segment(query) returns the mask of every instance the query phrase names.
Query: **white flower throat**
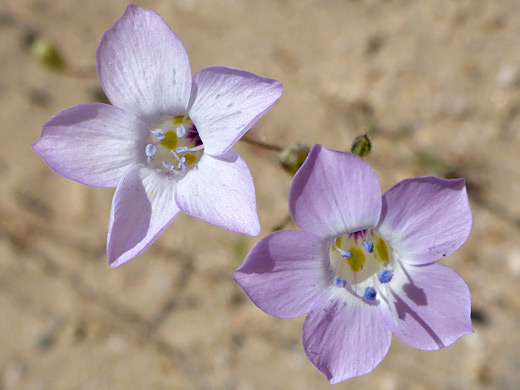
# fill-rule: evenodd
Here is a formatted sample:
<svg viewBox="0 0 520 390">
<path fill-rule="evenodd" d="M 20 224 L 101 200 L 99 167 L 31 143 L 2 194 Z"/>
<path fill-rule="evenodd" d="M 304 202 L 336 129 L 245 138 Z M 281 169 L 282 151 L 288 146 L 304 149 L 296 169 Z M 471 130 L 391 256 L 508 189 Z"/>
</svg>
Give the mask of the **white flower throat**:
<svg viewBox="0 0 520 390">
<path fill-rule="evenodd" d="M 182 115 L 175 116 L 164 116 L 152 124 L 152 129 L 144 150 L 148 166 L 164 173 L 177 175 L 182 177 L 199 161 L 203 153 L 204 147 L 195 126 L 189 117 Z"/>
<path fill-rule="evenodd" d="M 330 262 L 334 278 L 334 286 L 344 288 L 350 293 L 368 303 L 379 303 L 379 299 L 384 299 L 388 304 L 396 321 L 397 315 L 389 286 L 393 276 L 393 269 L 395 261 L 392 249 L 380 235 L 377 231 L 371 229 L 355 232 L 335 239 L 331 246 L 329 254 Z"/>
</svg>

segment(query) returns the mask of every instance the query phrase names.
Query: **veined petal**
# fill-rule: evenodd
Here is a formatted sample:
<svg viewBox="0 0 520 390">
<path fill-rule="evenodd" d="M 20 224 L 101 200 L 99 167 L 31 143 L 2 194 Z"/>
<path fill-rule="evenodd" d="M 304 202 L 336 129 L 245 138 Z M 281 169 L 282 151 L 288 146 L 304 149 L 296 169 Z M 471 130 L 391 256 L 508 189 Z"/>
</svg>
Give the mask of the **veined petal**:
<svg viewBox="0 0 520 390">
<path fill-rule="evenodd" d="M 435 350 L 449 346 L 460 337 L 473 332 L 470 316 L 471 308 L 471 299 L 469 290 L 463 279 L 453 270 L 443 265 L 436 263 L 421 266 L 403 265 L 396 267 L 390 286 L 393 292 L 395 305 L 399 317 L 397 327 L 387 305 L 379 305 L 380 311 L 387 324 L 399 339 L 415 348 L 425 350 Z"/>
<path fill-rule="evenodd" d="M 157 13 L 130 4 L 122 16 L 102 37 L 96 53 L 97 73 L 104 92 L 113 104 L 137 115 L 147 121 L 155 119 L 161 115 L 185 114 L 190 97 L 192 80 L 189 60 L 185 49 L 181 41 Z"/>
<path fill-rule="evenodd" d="M 32 148 L 46 163 L 53 171 L 64 177 L 87 185 L 99 187 L 116 187 L 123 174 L 132 166 L 140 162 L 143 157 L 144 142 L 148 129 L 147 124 L 134 115 L 109 105 L 95 103 L 76 106 L 60 112 L 44 124 L 41 136 L 38 141 L 33 144 Z"/>
<path fill-rule="evenodd" d="M 422 177 L 403 180 L 392 187 L 383 195 L 383 205 L 378 230 L 404 262 L 411 264 L 426 264 L 437 260 L 459 248 L 465 241 L 469 235 L 472 223 L 472 217 L 465 186 L 464 179 L 447 180 L 430 177 Z"/>
<path fill-rule="evenodd" d="M 274 80 L 260 77 L 248 72 L 222 67 L 209 67 L 199 71 L 194 75 L 195 93 L 194 101 L 189 111 L 190 117 L 193 121 L 205 146 L 205 152 L 211 155 L 217 156 L 224 153 L 235 144 L 274 103 L 282 94 L 282 84 Z"/>
<path fill-rule="evenodd" d="M 268 314 L 281 318 L 287 318 L 299 316 L 308 313 L 321 293 L 331 284 L 328 271 L 329 265 L 328 253 L 330 245 L 324 240 L 311 233 L 287 230 L 273 233 L 262 239 L 251 251 L 240 268 L 234 274 L 233 279 L 246 293 L 255 305 Z"/>
<path fill-rule="evenodd" d="M 387 353 L 391 343 L 391 332 L 379 314 L 376 306 L 368 304 L 361 300 L 352 296 L 343 288 L 330 287 L 328 294 L 322 296 L 321 300 L 316 303 L 314 309 L 305 320 L 303 328 L 303 343 L 305 351 L 309 359 L 327 378 L 332 385 L 350 378 L 367 374 L 379 364 Z"/>
<path fill-rule="evenodd" d="M 174 200 L 174 193 L 175 183 L 174 178 L 152 169 L 144 167 L 144 165 L 137 165 L 126 173 L 122 178 L 117 188 L 113 198 L 108 235 L 107 249 L 108 259 L 110 267 L 116 267 L 138 255 L 154 241 L 168 226 L 179 212 Z"/>
<path fill-rule="evenodd" d="M 254 184 L 249 170 L 246 164 L 235 151 L 229 150 L 224 156 L 214 157 L 204 154 L 196 166 L 189 171 L 186 176 L 179 181 L 176 189 L 175 200 L 179 208 L 185 213 L 233 232 L 251 235 L 256 235 L 261 231 L 256 210 L 256 202 Z"/>
<path fill-rule="evenodd" d="M 341 236 L 347 233 L 374 227 L 379 220 L 381 207 L 381 190 L 379 182 L 374 172 L 367 163 L 356 155 L 330 150 L 320 145 L 315 145 L 304 163 L 295 176 L 292 182 L 289 199 L 290 212 L 294 222 L 301 230 L 308 231 L 325 238 L 333 238 Z"/>
</svg>

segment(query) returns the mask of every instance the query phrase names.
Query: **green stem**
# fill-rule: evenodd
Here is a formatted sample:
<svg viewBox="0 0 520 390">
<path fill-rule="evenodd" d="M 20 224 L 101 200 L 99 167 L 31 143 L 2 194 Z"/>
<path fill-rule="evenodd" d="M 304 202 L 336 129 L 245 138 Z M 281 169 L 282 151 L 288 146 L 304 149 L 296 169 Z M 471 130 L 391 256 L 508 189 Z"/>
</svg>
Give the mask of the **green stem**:
<svg viewBox="0 0 520 390">
<path fill-rule="evenodd" d="M 280 146 L 261 141 L 257 139 L 253 139 L 246 136 L 245 136 L 241 138 L 241 141 L 257 147 L 276 152 L 280 152 L 284 150 L 284 148 Z"/>
</svg>

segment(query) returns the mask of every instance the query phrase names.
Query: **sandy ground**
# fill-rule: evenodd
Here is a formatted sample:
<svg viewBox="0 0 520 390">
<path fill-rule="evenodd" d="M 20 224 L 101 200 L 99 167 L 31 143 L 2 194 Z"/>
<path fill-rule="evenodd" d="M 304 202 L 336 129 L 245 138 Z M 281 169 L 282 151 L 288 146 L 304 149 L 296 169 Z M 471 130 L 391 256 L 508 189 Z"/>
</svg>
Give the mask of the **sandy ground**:
<svg viewBox="0 0 520 390">
<path fill-rule="evenodd" d="M 474 216 L 473 232 L 463 248 L 443 261 L 464 277 L 472 293 L 475 333 L 438 352 L 420 352 L 395 339 L 387 357 L 371 374 L 335 386 L 347 389 L 517 389 L 520 382 L 520 240 L 519 141 L 520 111 L 520 21 L 518 0 L 419 0 L 205 0 L 136 1 L 160 13 L 185 43 L 193 70 L 212 65 L 232 66 L 282 81 L 285 88 L 283 97 L 249 134 L 283 146 L 297 140 L 346 150 L 355 136 L 369 131 L 375 145 L 369 158 L 385 189 L 402 178 L 432 174 L 467 179 Z M 95 50 L 102 33 L 121 15 L 127 3 L 114 0 L 2 0 L 0 7 L 0 315 L 0 389 L 63 390 L 90 389 L 327 389 L 328 383 L 306 358 L 301 343 L 302 318 L 287 320 L 273 319 L 256 308 L 230 278 L 257 239 L 224 231 L 183 215 L 143 254 L 122 267 L 113 270 L 106 265 L 105 245 L 112 190 L 89 188 L 54 175 L 30 148 L 45 121 L 64 108 L 99 99 L 97 78 L 77 78 L 54 74 L 35 63 L 27 50 L 27 40 L 35 33 L 55 41 L 71 62 L 80 67 L 93 67 Z M 235 148 L 249 164 L 255 180 L 263 238 L 286 215 L 290 177 L 278 167 L 276 154 L 241 143 Z"/>
</svg>

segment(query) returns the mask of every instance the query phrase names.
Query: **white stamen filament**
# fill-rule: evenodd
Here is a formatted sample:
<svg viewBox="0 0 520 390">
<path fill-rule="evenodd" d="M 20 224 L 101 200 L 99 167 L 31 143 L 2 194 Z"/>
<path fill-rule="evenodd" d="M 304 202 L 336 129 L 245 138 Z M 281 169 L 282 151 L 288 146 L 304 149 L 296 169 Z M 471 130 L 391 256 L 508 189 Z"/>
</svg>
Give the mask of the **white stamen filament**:
<svg viewBox="0 0 520 390">
<path fill-rule="evenodd" d="M 188 149 L 189 152 L 193 152 L 200 151 L 204 149 L 204 145 L 202 143 L 201 145 L 191 148 Z"/>
<path fill-rule="evenodd" d="M 172 150 L 171 153 L 177 161 L 177 162 L 182 163 L 182 161 L 175 151 Z"/>
</svg>

